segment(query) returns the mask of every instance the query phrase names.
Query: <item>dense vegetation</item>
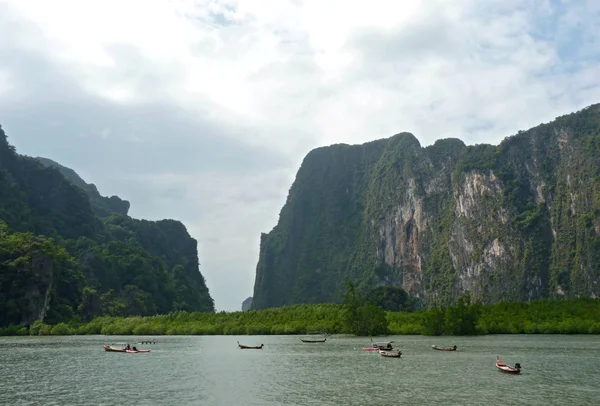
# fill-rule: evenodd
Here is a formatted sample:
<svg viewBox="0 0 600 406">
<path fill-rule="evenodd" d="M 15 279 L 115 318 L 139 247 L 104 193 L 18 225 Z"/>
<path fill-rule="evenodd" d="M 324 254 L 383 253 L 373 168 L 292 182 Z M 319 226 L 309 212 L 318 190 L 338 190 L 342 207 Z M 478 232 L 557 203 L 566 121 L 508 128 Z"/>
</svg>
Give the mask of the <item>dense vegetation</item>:
<svg viewBox="0 0 600 406">
<path fill-rule="evenodd" d="M 14 324 L 32 325 L 36 320 L 51 323 L 88 321 L 97 316 L 147 316 L 180 310 L 187 311 L 214 312 L 214 304 L 198 267 L 197 243 L 188 233 L 183 224 L 174 220 L 151 221 L 137 220 L 126 215 L 130 203 L 116 197 L 106 198 L 100 195 L 94 185 L 88 185 L 74 172 L 51 161 L 18 155 L 0 126 L 0 326 Z"/>
<path fill-rule="evenodd" d="M 130 203 L 116 196 L 107 197 L 101 196 L 95 185 L 86 183 L 75 171 L 47 158 L 37 157 L 37 160 L 44 165 L 57 169 L 65 179 L 85 192 L 90 202 L 91 208 L 97 216 L 103 218 L 115 214 L 127 215 L 130 207 Z"/>
<path fill-rule="evenodd" d="M 456 302 L 463 292 L 470 291 L 474 299 L 487 303 L 600 296 L 600 105 L 595 105 L 507 138 L 497 146 L 487 145 L 467 146 L 458 139 L 445 139 L 423 149 L 412 134 L 405 133 L 361 145 L 334 145 L 313 150 L 304 158 L 274 230 L 261 236 L 260 256 L 257 266 L 252 308 L 257 309 L 300 303 L 340 302 L 346 280 L 350 280 L 361 290 L 381 285 L 401 286 L 426 306 L 447 306 Z"/>
<path fill-rule="evenodd" d="M 87 324 L 73 320 L 69 322 L 52 325 L 36 322 L 30 327 L 14 325 L 0 329 L 0 335 L 59 335 L 82 334 L 139 335 L 235 335 L 306 334 L 310 332 L 328 332 L 334 334 L 352 334 L 351 327 L 346 322 L 344 304 L 302 304 L 269 309 L 227 313 L 223 312 L 215 313 L 178 311 L 163 315 L 144 317 L 117 317 L 105 316 L 97 317 Z M 524 334 L 600 334 L 600 299 L 576 299 L 556 301 L 545 300 L 526 303 L 502 303 L 491 305 L 466 304 L 465 298 L 462 306 L 455 306 L 410 312 L 385 312 L 387 331 L 379 334 L 399 335 L 416 334 Z M 474 332 L 457 330 L 465 319 L 460 316 L 460 312 L 474 310 L 479 313 Z M 428 331 L 432 319 L 439 320 L 440 331 Z"/>
</svg>

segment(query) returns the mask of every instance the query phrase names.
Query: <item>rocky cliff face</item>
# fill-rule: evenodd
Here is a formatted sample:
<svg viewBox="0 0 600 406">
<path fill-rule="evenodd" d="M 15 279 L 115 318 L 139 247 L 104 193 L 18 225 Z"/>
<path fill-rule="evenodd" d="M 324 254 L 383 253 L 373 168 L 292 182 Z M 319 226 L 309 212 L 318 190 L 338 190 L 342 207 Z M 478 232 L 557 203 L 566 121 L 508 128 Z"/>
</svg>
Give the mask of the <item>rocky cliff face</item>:
<svg viewBox="0 0 600 406">
<path fill-rule="evenodd" d="M 252 297 L 249 297 L 243 301 L 241 307 L 242 311 L 246 311 L 251 309 L 252 301 Z"/>
<path fill-rule="evenodd" d="M 304 160 L 281 213 L 279 223 L 269 234 L 263 234 L 256 277 L 253 309 L 303 302 L 338 302 L 344 289 L 344 282 L 349 279 L 364 288 L 385 285 L 400 286 L 426 303 L 451 303 L 466 289 L 485 302 L 600 295 L 600 106 L 595 105 L 505 139 L 499 146 L 484 145 L 466 146 L 459 140 L 447 138 L 423 149 L 413 135 L 405 133 L 359 146 L 337 145 L 312 151 Z"/>
</svg>

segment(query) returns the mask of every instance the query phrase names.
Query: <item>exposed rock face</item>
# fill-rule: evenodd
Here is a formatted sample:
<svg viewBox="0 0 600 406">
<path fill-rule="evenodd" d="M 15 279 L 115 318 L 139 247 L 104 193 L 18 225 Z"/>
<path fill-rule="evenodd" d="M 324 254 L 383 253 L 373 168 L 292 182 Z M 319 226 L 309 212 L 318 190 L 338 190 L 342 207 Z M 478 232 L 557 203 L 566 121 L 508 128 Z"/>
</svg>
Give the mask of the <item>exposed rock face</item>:
<svg viewBox="0 0 600 406">
<path fill-rule="evenodd" d="M 25 287 L 25 293 L 21 305 L 21 320 L 19 324 L 30 325 L 37 320 L 43 321 L 49 308 L 50 296 L 51 290 L 53 286 L 53 258 L 42 252 L 37 252 L 31 259 L 27 272 L 31 274 L 30 278 L 37 282 L 34 284 L 27 284 Z"/>
<path fill-rule="evenodd" d="M 242 311 L 245 311 L 250 310 L 252 302 L 252 297 L 249 297 L 243 301 L 242 304 Z"/>
<path fill-rule="evenodd" d="M 263 234 L 256 277 L 253 309 L 297 303 L 339 302 L 348 278 L 361 286 L 398 285 L 426 302 L 452 303 L 466 289 L 485 302 L 599 295 L 600 263 L 600 105 L 595 105 L 506 139 L 498 146 L 485 145 L 467 146 L 457 139 L 441 140 L 423 149 L 415 137 L 407 133 L 362 145 L 336 145 L 311 151 L 302 163 L 276 227 L 268 234 Z"/>
</svg>

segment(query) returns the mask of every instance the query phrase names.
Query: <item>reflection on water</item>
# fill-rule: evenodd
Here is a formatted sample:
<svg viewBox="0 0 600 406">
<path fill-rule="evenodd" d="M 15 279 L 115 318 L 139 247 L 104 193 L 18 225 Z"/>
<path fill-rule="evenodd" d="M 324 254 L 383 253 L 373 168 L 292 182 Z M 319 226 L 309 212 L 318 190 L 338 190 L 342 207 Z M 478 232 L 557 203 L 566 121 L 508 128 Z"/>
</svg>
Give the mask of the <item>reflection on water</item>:
<svg viewBox="0 0 600 406">
<path fill-rule="evenodd" d="M 404 353 L 401 359 L 385 358 L 374 352 L 360 350 L 369 344 L 369 338 L 333 336 L 324 343 L 303 343 L 295 336 L 156 336 L 156 344 L 138 345 L 153 351 L 145 354 L 110 353 L 103 350 L 101 343 L 138 342 L 142 337 L 76 336 L 70 337 L 0 337 L 0 404 L 78 404 L 227 405 L 475 405 L 502 402 L 509 404 L 538 405 L 596 405 L 600 403 L 600 374 L 597 363 L 600 358 L 600 340 L 598 336 L 519 335 L 514 336 L 456 337 L 436 337 L 404 336 L 387 337 Z M 522 374 L 518 376 L 503 374 L 494 367 L 496 354 L 509 364 L 522 363 Z M 433 351 L 430 344 L 459 346 L 456 352 Z M 266 344 L 263 350 L 239 350 L 236 343 L 249 345 Z"/>
</svg>

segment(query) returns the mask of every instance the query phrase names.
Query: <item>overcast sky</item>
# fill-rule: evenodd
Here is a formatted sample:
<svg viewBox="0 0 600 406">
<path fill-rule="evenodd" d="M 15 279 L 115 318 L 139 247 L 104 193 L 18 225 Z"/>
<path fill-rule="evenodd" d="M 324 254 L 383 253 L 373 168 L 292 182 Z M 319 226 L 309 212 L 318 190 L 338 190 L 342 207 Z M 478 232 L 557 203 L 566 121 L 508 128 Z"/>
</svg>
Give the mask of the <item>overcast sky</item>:
<svg viewBox="0 0 600 406">
<path fill-rule="evenodd" d="M 467 143 L 499 143 L 504 137 L 600 101 L 600 1 L 596 0 L 404 0 L 400 1 L 306 0 L 99 0 L 0 0 L 0 122 L 12 143 L 21 154 L 48 157 L 76 170 L 88 183 L 95 183 L 103 195 L 117 195 L 130 201 L 132 217 L 151 219 L 173 218 L 183 221 L 198 244 L 201 268 L 218 310 L 239 310 L 244 299 L 252 294 L 261 233 L 272 230 L 302 158 L 313 148 L 334 143 L 360 143 L 409 130 L 426 146 L 444 137 L 459 137 Z"/>
</svg>

